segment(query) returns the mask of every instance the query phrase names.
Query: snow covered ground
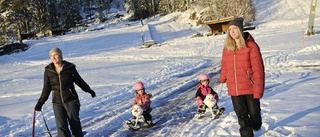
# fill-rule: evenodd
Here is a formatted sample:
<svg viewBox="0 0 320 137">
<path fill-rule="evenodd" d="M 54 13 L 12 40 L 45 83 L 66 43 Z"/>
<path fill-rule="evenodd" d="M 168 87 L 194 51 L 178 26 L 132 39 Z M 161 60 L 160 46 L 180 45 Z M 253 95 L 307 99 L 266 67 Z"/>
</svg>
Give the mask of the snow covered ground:
<svg viewBox="0 0 320 137">
<path fill-rule="evenodd" d="M 58 47 L 62 49 L 65 60 L 75 63 L 80 74 L 97 94 L 97 98 L 91 98 L 90 94 L 84 92 L 77 88 L 82 106 L 80 113 L 82 125 L 87 137 L 106 136 L 120 137 L 127 136 L 179 136 L 183 137 L 206 136 L 239 136 L 237 118 L 233 110 L 230 98 L 227 94 L 226 86 L 218 83 L 221 55 L 225 35 L 191 38 L 196 33 L 205 33 L 208 28 L 196 26 L 186 19 L 187 15 L 182 13 L 175 13 L 165 16 L 151 18 L 145 22 L 149 24 L 152 38 L 162 46 L 140 49 L 141 43 L 142 27 L 140 22 L 132 22 L 127 26 L 128 22 L 113 24 L 103 24 L 106 28 L 102 30 L 69 34 L 64 36 L 49 37 L 37 40 L 24 41 L 32 47 L 24 52 L 0 57 L 0 136 L 10 137 L 21 136 L 30 136 L 32 132 L 33 109 L 42 90 L 44 66 L 51 62 L 48 55 L 51 48 Z M 258 136 L 286 136 L 297 137 L 306 136 L 314 137 L 320 135 L 320 95 L 319 91 L 320 83 L 320 15 L 316 13 L 315 28 L 317 35 L 306 37 L 302 35 L 307 26 L 311 0 L 304 1 L 296 0 L 277 0 L 269 1 L 255 0 L 257 8 L 257 29 L 249 31 L 261 48 L 266 70 L 266 83 L 265 94 L 261 102 L 263 121 L 262 129 L 254 134 Z M 147 92 L 153 94 L 152 101 L 152 116 L 161 118 L 160 122 L 151 128 L 135 132 L 129 131 L 123 127 L 124 121 L 132 117 L 130 108 L 134 97 L 133 84 L 139 80 L 145 83 Z M 227 108 L 225 113 L 217 122 L 206 119 L 199 121 L 193 118 L 197 106 L 194 98 L 198 74 L 207 73 L 211 76 L 211 85 L 220 97 L 219 106 Z M 51 98 L 49 98 L 42 110 L 53 136 L 57 136 L 53 112 L 51 106 Z M 36 136 L 48 136 L 41 113 L 37 113 L 36 130 Z"/>
</svg>

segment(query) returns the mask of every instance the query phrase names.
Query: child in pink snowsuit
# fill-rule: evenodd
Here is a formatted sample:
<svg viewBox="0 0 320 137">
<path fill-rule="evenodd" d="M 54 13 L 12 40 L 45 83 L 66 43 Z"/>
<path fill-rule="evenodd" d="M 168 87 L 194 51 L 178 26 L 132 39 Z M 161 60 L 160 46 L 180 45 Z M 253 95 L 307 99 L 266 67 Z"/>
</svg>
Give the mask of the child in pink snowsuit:
<svg viewBox="0 0 320 137">
<path fill-rule="evenodd" d="M 136 91 L 135 98 L 132 104 L 132 105 L 139 104 L 143 110 L 143 115 L 142 113 L 143 117 L 144 115 L 145 121 L 147 124 L 151 124 L 152 122 L 152 117 L 150 113 L 151 113 L 152 109 L 150 106 L 152 101 L 150 99 L 150 95 L 145 93 L 145 88 L 143 83 L 141 82 L 137 82 L 134 86 L 134 90 Z"/>
<path fill-rule="evenodd" d="M 197 92 L 195 97 L 198 103 L 198 113 L 205 113 L 205 111 L 207 107 L 203 102 L 205 98 L 208 94 L 212 94 L 217 103 L 219 100 L 218 94 L 209 86 L 209 76 L 206 74 L 201 74 L 198 79 L 199 81 L 199 83 L 197 87 Z M 216 103 L 215 106 L 213 108 L 217 109 L 218 107 Z"/>
</svg>

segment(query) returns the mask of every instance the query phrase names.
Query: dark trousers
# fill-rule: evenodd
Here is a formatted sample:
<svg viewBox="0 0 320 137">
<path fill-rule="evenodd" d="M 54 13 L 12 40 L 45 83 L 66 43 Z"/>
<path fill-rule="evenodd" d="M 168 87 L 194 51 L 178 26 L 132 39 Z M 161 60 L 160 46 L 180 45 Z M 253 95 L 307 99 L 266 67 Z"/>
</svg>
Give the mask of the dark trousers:
<svg viewBox="0 0 320 137">
<path fill-rule="evenodd" d="M 152 119 L 152 117 L 150 113 L 151 113 L 152 109 L 147 109 L 145 112 L 144 110 L 142 114 L 144 117 L 146 122 L 147 121 L 151 121 Z"/>
<path fill-rule="evenodd" d="M 70 128 L 72 133 L 72 136 L 77 137 L 83 137 L 83 134 L 80 120 L 79 116 L 80 106 L 79 104 L 73 101 L 65 103 L 62 104 L 54 103 L 53 104 L 53 109 L 55 117 L 58 134 L 58 137 L 71 137 L 71 135 L 70 131 L 68 127 L 68 123 L 70 124 Z"/>
<path fill-rule="evenodd" d="M 254 137 L 253 130 L 258 130 L 260 129 L 262 124 L 262 120 L 260 110 L 261 112 L 260 103 L 260 99 L 255 99 L 254 100 L 253 95 L 243 95 L 239 96 L 231 96 L 234 110 L 238 118 L 238 122 L 240 126 L 239 132 L 240 130 L 241 137 Z"/>
</svg>

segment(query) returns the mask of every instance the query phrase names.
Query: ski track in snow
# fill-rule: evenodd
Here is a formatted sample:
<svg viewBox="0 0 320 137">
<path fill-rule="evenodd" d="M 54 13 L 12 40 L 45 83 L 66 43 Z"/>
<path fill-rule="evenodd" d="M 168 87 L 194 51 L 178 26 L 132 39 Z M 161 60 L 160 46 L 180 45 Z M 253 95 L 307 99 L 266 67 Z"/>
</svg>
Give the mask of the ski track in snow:
<svg viewBox="0 0 320 137">
<path fill-rule="evenodd" d="M 155 131 L 160 129 L 164 125 L 173 125 L 178 124 L 182 121 L 179 120 L 177 121 L 173 120 L 177 117 L 180 118 L 181 116 L 184 117 L 188 112 L 192 112 L 192 110 L 183 110 L 183 112 L 180 112 L 180 108 L 183 108 L 184 105 L 189 105 L 190 101 L 194 103 L 194 88 L 197 83 L 194 77 L 194 73 L 200 73 L 196 71 L 204 71 L 203 68 L 208 66 L 206 65 L 199 65 L 199 67 L 193 68 L 191 72 L 188 70 L 179 74 L 170 75 L 170 79 L 162 78 L 159 80 L 167 80 L 165 81 L 160 81 L 155 83 L 161 87 L 161 91 L 158 92 L 164 92 L 165 94 L 160 93 L 159 97 L 154 96 L 150 99 L 158 101 L 152 103 L 153 109 L 152 113 L 153 117 L 162 119 L 154 126 L 145 130 L 131 132 L 130 134 L 126 135 L 125 134 L 128 131 L 117 131 L 114 136 L 122 135 L 129 136 L 139 136 L 143 135 L 146 136 L 150 134 L 154 134 Z M 154 90 L 151 94 L 157 95 Z M 165 96 L 162 99 L 161 96 Z M 206 69 L 211 69 L 210 67 Z M 189 90 L 192 89 L 192 91 Z"/>
</svg>

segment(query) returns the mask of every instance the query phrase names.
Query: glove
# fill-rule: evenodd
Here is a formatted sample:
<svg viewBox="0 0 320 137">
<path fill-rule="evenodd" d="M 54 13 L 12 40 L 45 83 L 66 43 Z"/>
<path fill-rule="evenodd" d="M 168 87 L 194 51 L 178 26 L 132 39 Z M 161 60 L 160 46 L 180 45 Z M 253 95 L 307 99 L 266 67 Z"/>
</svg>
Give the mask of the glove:
<svg viewBox="0 0 320 137">
<path fill-rule="evenodd" d="M 44 103 L 38 102 L 35 107 L 34 109 L 37 111 L 41 111 L 43 104 Z"/>
<path fill-rule="evenodd" d="M 92 89 L 89 93 L 90 93 L 92 97 L 93 99 L 96 95 L 96 94 Z"/>
</svg>

